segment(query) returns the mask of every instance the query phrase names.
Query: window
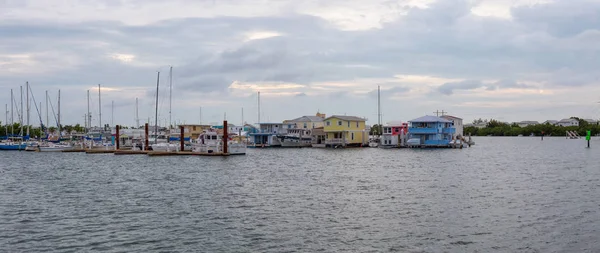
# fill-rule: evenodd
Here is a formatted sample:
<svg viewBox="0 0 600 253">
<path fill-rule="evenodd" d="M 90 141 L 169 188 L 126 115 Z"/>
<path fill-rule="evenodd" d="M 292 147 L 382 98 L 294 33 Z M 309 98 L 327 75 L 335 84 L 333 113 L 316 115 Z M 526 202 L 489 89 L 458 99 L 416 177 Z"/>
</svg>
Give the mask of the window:
<svg viewBox="0 0 600 253">
<path fill-rule="evenodd" d="M 342 123 L 342 121 L 338 121 L 338 126 L 342 126 L 343 121 Z"/>
<path fill-rule="evenodd" d="M 328 120 L 326 123 L 327 126 L 330 126 L 331 124 L 330 120 L 329 122 Z"/>
<path fill-rule="evenodd" d="M 351 139 L 354 140 L 354 133 L 351 133 Z"/>
<path fill-rule="evenodd" d="M 304 123 L 303 126 L 303 128 L 307 128 L 307 123 Z"/>
<path fill-rule="evenodd" d="M 359 128 L 359 122 L 356 122 L 356 127 Z"/>
<path fill-rule="evenodd" d="M 350 125 L 350 121 L 347 122 L 347 126 L 349 129 Z"/>
</svg>

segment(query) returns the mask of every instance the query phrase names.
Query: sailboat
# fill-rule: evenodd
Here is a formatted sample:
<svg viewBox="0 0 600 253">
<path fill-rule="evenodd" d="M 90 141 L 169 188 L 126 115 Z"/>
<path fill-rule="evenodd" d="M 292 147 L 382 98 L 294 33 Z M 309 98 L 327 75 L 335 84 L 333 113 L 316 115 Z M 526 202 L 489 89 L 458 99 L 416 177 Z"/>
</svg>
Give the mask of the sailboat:
<svg viewBox="0 0 600 253">
<path fill-rule="evenodd" d="M 58 92 L 58 111 L 57 115 L 58 137 L 58 142 L 56 143 L 49 143 L 49 145 L 39 146 L 38 147 L 39 152 L 60 152 L 64 150 L 68 150 L 73 149 L 73 146 L 69 144 L 60 143 L 60 142 L 62 131 L 60 122 L 61 118 L 60 109 L 60 89 Z"/>
<path fill-rule="evenodd" d="M 0 143 L 0 150 L 25 150 L 25 149 L 27 145 L 22 135 L 23 133 L 23 102 L 22 85 L 21 88 L 21 104 L 20 102 L 21 107 L 20 114 L 18 108 L 17 109 L 17 116 L 19 117 L 19 121 L 21 126 L 20 135 L 18 136 L 10 136 L 7 140 L 7 142 Z M 11 103 L 17 104 L 15 100 L 14 99 L 12 89 L 11 90 Z M 13 106 L 13 104 L 11 104 L 11 109 Z"/>
</svg>

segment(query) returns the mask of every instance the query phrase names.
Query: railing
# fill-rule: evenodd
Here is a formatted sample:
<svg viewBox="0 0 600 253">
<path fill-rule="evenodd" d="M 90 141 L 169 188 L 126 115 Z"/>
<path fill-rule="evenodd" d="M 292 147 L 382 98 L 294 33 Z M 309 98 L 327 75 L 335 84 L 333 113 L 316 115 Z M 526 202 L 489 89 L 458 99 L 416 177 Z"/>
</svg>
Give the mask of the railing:
<svg viewBox="0 0 600 253">
<path fill-rule="evenodd" d="M 438 133 L 438 129 L 436 128 L 409 128 L 408 131 L 409 133 L 414 134 L 436 134 Z"/>
<path fill-rule="evenodd" d="M 449 144 L 449 140 L 425 140 L 425 145 L 447 145 Z"/>
<path fill-rule="evenodd" d="M 344 144 L 344 140 L 340 138 L 336 138 L 334 139 L 329 139 L 325 140 L 325 144 Z"/>
</svg>

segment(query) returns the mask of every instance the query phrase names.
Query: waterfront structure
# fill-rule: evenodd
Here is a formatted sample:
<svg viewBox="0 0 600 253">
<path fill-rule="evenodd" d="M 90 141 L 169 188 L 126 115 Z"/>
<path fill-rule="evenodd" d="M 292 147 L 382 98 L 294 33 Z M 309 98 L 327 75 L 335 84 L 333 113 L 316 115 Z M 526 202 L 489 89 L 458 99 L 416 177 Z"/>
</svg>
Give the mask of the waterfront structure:
<svg viewBox="0 0 600 253">
<path fill-rule="evenodd" d="M 326 134 L 324 130 L 324 127 L 320 127 L 318 128 L 312 129 L 311 134 L 312 143 L 311 144 L 312 147 L 321 148 L 325 148 L 326 146 Z"/>
<path fill-rule="evenodd" d="M 579 121 L 575 119 L 562 119 L 555 124 L 558 126 L 568 127 L 571 126 L 579 126 Z"/>
<path fill-rule="evenodd" d="M 556 120 L 547 120 L 545 121 L 541 124 L 546 124 L 555 125 L 559 122 Z"/>
<path fill-rule="evenodd" d="M 590 125 L 597 125 L 599 124 L 598 120 L 590 119 L 584 119 L 584 121 Z"/>
<path fill-rule="evenodd" d="M 283 123 L 284 126 L 288 126 L 287 130 L 287 134 L 281 137 L 281 147 L 309 147 L 312 145 L 313 141 L 312 131 L 317 128 L 323 128 L 324 122 L 325 114 L 317 113 L 316 116 L 303 116 L 295 119 L 289 120 L 285 120 Z"/>
<path fill-rule="evenodd" d="M 453 121 L 448 120 L 440 117 L 428 115 L 409 121 L 410 125 L 408 130 L 409 134 L 409 139 L 407 142 L 407 146 L 432 147 L 448 147 L 451 140 L 456 132 L 453 126 Z"/>
<path fill-rule="evenodd" d="M 326 136 L 326 146 L 329 147 L 362 146 L 368 144 L 368 132 L 366 132 L 366 119 L 354 116 L 347 116 L 335 115 L 324 119 L 325 124 L 324 129 Z"/>
<path fill-rule="evenodd" d="M 249 129 L 251 131 L 247 134 L 251 137 L 252 142 L 254 143 L 253 147 L 276 147 L 281 146 L 281 142 L 278 137 L 278 135 L 284 135 L 287 133 L 287 129 L 291 128 L 291 124 L 275 123 L 259 123 L 259 128 Z"/>
<path fill-rule="evenodd" d="M 461 118 L 449 115 L 442 115 L 441 118 L 449 120 L 453 122 L 453 126 L 455 129 L 455 134 L 452 136 L 456 138 L 464 135 L 464 128 L 463 119 Z"/>
<path fill-rule="evenodd" d="M 184 140 L 194 140 L 198 138 L 205 130 L 211 129 L 211 125 L 195 124 L 185 124 L 179 126 L 183 126 L 184 130 Z M 179 134 L 178 133 L 174 133 L 173 136 L 177 136 L 178 138 Z"/>
<path fill-rule="evenodd" d="M 382 133 L 380 147 L 384 148 L 397 147 L 403 144 L 403 138 L 407 135 L 408 131 L 408 123 L 398 122 L 390 122 L 386 124 L 388 125 L 382 127 Z"/>
</svg>

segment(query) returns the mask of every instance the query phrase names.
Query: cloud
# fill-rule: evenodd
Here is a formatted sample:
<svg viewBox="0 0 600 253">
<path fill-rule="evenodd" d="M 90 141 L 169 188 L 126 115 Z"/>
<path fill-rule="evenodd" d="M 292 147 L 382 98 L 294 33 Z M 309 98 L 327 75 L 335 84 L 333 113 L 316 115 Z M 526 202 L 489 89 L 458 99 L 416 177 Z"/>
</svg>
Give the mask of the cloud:
<svg viewBox="0 0 600 253">
<path fill-rule="evenodd" d="M 479 88 L 484 87 L 484 85 L 481 81 L 477 80 L 464 80 L 466 81 L 455 82 L 445 83 L 439 86 L 438 89 L 439 92 L 446 95 L 451 95 L 453 94 L 455 90 L 470 90 Z"/>
<path fill-rule="evenodd" d="M 198 106 L 214 106 L 214 110 L 239 112 L 239 107 L 246 107 L 247 113 L 256 114 L 256 91 L 263 90 L 265 104 L 272 103 L 268 112 L 273 119 L 291 118 L 289 114 L 304 115 L 318 109 L 327 113 L 336 111 L 376 118 L 372 107 L 357 106 L 372 102 L 377 85 L 381 85 L 385 108 L 390 102 L 407 109 L 393 114 L 399 118 L 415 118 L 437 108 L 448 107 L 455 114 L 505 113 L 507 117 L 526 117 L 528 113 L 516 114 L 508 108 L 520 105 L 514 99 L 567 101 L 569 97 L 559 96 L 575 86 L 580 91 L 572 96 L 599 101 L 587 92 L 599 86 L 600 24 L 597 18 L 600 8 L 598 1 L 539 1 L 453 0 L 443 1 L 375 0 L 367 3 L 359 0 L 305 1 L 238 0 L 208 1 L 177 0 L 167 3 L 159 1 L 117 1 L 70 0 L 50 4 L 38 1 L 5 2 L 0 14 L 0 88 L 15 89 L 28 80 L 36 92 L 61 90 L 70 100 L 65 102 L 67 115 L 82 115 L 86 89 L 99 83 L 107 87 L 119 87 L 121 92 L 106 92 L 106 101 L 134 101 L 136 96 L 150 104 L 155 95 L 156 71 L 161 71 L 159 115 L 166 115 L 163 101 L 168 100 L 169 66 L 174 66 L 173 85 L 174 117 L 193 121 Z M 302 97 L 304 106 L 284 109 L 276 104 L 292 103 L 294 97 Z M 153 115 L 152 110 L 140 108 L 143 115 Z M 131 115 L 120 115 L 121 121 L 130 121 Z M 459 102 L 469 106 L 452 108 L 452 104 Z M 8 100 L 8 94 L 0 94 L 0 100 Z M 64 122 L 80 120 L 77 116 Z M 131 104 L 122 106 L 125 112 Z M 325 105 L 332 98 L 335 103 Z"/>
</svg>

